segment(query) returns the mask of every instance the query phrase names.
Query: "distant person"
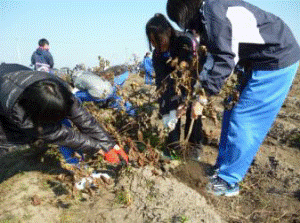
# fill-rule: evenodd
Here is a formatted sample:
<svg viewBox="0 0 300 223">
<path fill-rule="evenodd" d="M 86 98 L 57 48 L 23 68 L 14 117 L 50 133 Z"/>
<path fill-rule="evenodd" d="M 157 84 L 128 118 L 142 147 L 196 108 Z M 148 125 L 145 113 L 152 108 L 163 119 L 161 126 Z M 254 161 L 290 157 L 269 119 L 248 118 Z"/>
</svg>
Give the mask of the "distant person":
<svg viewBox="0 0 300 223">
<path fill-rule="evenodd" d="M 32 55 L 31 60 L 31 65 L 34 66 L 34 70 L 38 71 L 42 71 L 49 72 L 53 68 L 54 64 L 53 58 L 50 52 L 49 53 L 50 48 L 49 43 L 47 39 L 40 39 L 38 43 L 39 47 L 36 50 Z"/>
<path fill-rule="evenodd" d="M 153 71 L 152 59 L 150 58 L 150 54 L 148 51 L 144 57 L 143 64 L 143 65 L 145 72 L 145 84 L 150 85 L 152 85 Z"/>
<path fill-rule="evenodd" d="M 76 150 L 78 153 L 103 154 L 106 160 L 113 163 L 120 163 L 119 153 L 124 160 L 128 161 L 128 157 L 124 152 L 100 125 L 96 120 L 82 105 L 71 92 L 69 86 L 61 79 L 45 72 L 33 71 L 31 69 L 18 64 L 3 64 L 0 65 L 0 155 L 4 155 L 10 151 L 11 145 L 22 145 L 26 144 L 39 146 L 42 148 L 43 145 L 49 143 L 59 145 L 62 153 L 68 163 L 75 164 L 79 162 L 78 158 L 72 157 Z M 71 127 L 71 122 L 77 127 L 78 131 Z"/>
<path fill-rule="evenodd" d="M 81 64 L 76 64 L 75 69 L 74 67 L 74 71 L 86 71 L 86 65 L 83 63 L 79 63 Z"/>
<path fill-rule="evenodd" d="M 215 175 L 208 180 L 207 191 L 215 195 L 235 196 L 239 194 L 239 184 L 244 178 L 254 158 L 273 123 L 291 87 L 299 65 L 300 53 L 300 48 L 292 32 L 283 20 L 278 17 L 242 0 L 167 0 L 167 16 L 183 30 L 191 30 L 200 35 L 201 41 L 207 48 L 208 54 L 203 70 L 199 75 L 202 86 L 208 95 L 217 95 L 220 91 L 226 80 L 237 67 L 243 73 L 236 89 L 240 95 L 236 97 L 230 97 L 226 100 L 230 102 L 234 98 L 233 104 L 224 110 L 218 157 L 215 166 Z"/>
</svg>

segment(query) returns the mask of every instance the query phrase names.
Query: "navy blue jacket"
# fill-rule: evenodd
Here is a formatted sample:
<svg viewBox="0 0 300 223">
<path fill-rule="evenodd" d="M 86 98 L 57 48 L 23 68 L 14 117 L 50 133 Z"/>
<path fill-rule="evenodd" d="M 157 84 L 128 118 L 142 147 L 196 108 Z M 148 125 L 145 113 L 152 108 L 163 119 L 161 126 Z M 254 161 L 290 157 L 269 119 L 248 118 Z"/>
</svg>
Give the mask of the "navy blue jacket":
<svg viewBox="0 0 300 223">
<path fill-rule="evenodd" d="M 180 104 L 184 101 L 185 94 L 185 90 L 181 89 L 183 94 L 180 98 L 177 94 L 175 90 L 175 83 L 174 79 L 170 78 L 170 73 L 175 69 L 166 63 L 170 58 L 174 58 L 178 57 L 179 61 L 189 61 L 193 58 L 194 48 L 193 42 L 193 38 L 182 32 L 176 32 L 175 36 L 171 38 L 170 44 L 170 48 L 169 52 L 159 53 L 154 49 L 153 56 L 153 67 L 156 75 L 155 82 L 157 89 L 160 89 L 163 85 L 163 83 L 167 83 L 166 88 L 161 95 L 158 100 L 160 106 L 159 111 L 161 115 L 168 114 L 172 110 L 177 109 Z M 194 81 L 191 86 L 192 88 Z"/>
<path fill-rule="evenodd" d="M 217 94 L 220 90 L 224 82 L 230 75 L 237 64 L 244 66 L 249 64 L 253 70 L 275 70 L 287 67 L 295 63 L 300 60 L 300 48 L 289 27 L 278 17 L 246 2 L 241 0 L 204 0 L 200 12 L 202 23 L 198 25 L 204 30 L 204 44 L 207 46 L 209 54 L 203 70 L 200 74 L 200 78 L 203 86 L 209 94 Z"/>
<path fill-rule="evenodd" d="M 45 50 L 39 47 L 32 55 L 31 60 L 31 64 L 34 65 L 34 70 L 43 71 L 49 71 L 52 67 L 53 69 L 54 63 L 53 58 L 51 54 L 48 50 Z"/>
</svg>

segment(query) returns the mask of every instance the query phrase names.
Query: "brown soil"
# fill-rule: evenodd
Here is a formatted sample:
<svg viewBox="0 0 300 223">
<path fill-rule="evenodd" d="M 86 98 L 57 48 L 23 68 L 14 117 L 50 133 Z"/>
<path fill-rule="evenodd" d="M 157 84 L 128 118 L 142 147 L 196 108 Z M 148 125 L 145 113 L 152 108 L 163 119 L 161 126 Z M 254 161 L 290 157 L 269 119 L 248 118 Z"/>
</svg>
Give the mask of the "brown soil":
<svg viewBox="0 0 300 223">
<path fill-rule="evenodd" d="M 109 109 L 99 109 L 94 105 L 86 104 L 87 108 L 99 119 L 110 132 L 115 131 L 115 135 L 124 142 L 129 137 L 141 153 L 130 153 L 133 162 L 128 166 L 117 171 L 117 176 L 113 184 L 104 184 L 96 190 L 90 191 L 74 191 L 71 185 L 66 180 L 62 180 L 62 175 L 66 175 L 67 171 L 60 156 L 53 147 L 45 154 L 34 156 L 29 148 L 8 155 L 0 159 L 1 172 L 0 177 L 0 222 L 129 222 L 261 222 L 300 222 L 300 129 L 298 109 L 300 108 L 300 75 L 297 76 L 292 89 L 277 119 L 260 149 L 253 164 L 241 186 L 241 195 L 232 198 L 224 197 L 214 197 L 206 193 L 204 188 L 207 180 L 207 174 L 214 163 L 217 155 L 217 142 L 220 130 L 220 123 L 216 127 L 208 118 L 205 120 L 207 131 L 212 133 L 203 150 L 200 162 L 189 161 L 184 158 L 170 162 L 157 159 L 155 155 L 162 145 L 157 139 L 162 139 L 161 122 L 157 115 L 157 107 L 149 98 L 155 91 L 154 87 L 143 86 L 143 79 L 136 74 L 132 74 L 125 87 L 125 92 L 132 102 L 143 106 L 146 111 L 142 116 L 135 120 L 130 119 L 124 114 L 120 115 Z M 217 111 L 221 114 L 220 98 L 218 98 Z M 146 112 L 153 113 L 148 121 Z M 139 93 L 133 96 L 134 91 Z"/>
</svg>

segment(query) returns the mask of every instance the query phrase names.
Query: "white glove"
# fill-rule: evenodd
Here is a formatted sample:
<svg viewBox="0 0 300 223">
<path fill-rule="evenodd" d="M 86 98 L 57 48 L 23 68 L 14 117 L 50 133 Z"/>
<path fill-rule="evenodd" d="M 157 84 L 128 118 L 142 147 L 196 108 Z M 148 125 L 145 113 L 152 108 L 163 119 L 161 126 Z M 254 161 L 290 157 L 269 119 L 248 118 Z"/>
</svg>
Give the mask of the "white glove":
<svg viewBox="0 0 300 223">
<path fill-rule="evenodd" d="M 169 129 L 170 131 L 174 130 L 178 121 L 177 115 L 177 111 L 176 110 L 172 110 L 168 113 L 170 114 L 163 115 L 163 121 L 164 127 Z"/>
</svg>

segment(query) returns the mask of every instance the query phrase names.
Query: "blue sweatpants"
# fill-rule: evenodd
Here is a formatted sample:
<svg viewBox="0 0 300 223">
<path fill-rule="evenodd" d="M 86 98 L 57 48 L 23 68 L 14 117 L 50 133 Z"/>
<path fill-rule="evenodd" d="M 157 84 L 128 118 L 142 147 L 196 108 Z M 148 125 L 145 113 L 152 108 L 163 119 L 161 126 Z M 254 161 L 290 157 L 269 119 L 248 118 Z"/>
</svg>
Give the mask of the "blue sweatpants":
<svg viewBox="0 0 300 223">
<path fill-rule="evenodd" d="M 289 91 L 299 65 L 298 61 L 296 64 L 279 70 L 269 71 L 253 71 L 251 78 L 241 93 L 238 103 L 230 110 L 224 112 L 223 119 L 221 136 L 219 146 L 219 153 L 216 164 L 219 169 L 218 176 L 230 184 L 238 183 L 243 180 L 252 162 L 264 139 L 272 125 Z"/>
</svg>

